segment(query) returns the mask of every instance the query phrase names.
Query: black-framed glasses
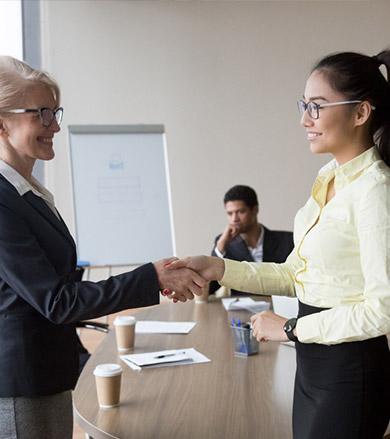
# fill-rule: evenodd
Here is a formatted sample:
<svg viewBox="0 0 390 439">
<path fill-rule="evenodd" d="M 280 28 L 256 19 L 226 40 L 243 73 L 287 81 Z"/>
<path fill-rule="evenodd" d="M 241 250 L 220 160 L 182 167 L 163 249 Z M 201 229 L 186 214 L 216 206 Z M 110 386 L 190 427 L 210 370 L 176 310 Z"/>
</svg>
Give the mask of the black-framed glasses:
<svg viewBox="0 0 390 439">
<path fill-rule="evenodd" d="M 355 104 L 363 102 L 362 100 L 351 100 L 341 101 L 330 103 L 319 104 L 313 101 L 307 102 L 303 100 L 298 100 L 297 103 L 300 114 L 302 115 L 306 110 L 311 119 L 317 120 L 320 115 L 319 110 L 322 108 L 330 107 L 334 106 L 351 104 Z M 375 110 L 375 106 L 371 106 L 372 109 Z"/>
<path fill-rule="evenodd" d="M 64 111 L 62 107 L 58 107 L 57 109 L 53 110 L 49 108 L 44 107 L 37 109 L 19 109 L 9 110 L 6 112 L 15 114 L 28 113 L 38 113 L 42 124 L 45 127 L 50 127 L 54 119 L 55 119 L 59 127 L 63 117 L 63 111 Z"/>
</svg>

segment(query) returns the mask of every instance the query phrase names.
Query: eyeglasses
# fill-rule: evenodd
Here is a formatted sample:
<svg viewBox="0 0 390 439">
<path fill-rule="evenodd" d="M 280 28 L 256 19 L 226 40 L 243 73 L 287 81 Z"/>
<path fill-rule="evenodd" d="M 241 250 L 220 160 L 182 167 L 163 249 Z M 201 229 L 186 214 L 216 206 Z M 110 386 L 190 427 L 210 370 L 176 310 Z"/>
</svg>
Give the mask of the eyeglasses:
<svg viewBox="0 0 390 439">
<path fill-rule="evenodd" d="M 63 110 L 62 106 L 54 110 L 43 107 L 45 108 L 33 109 L 16 109 L 6 111 L 9 113 L 21 114 L 22 113 L 38 113 L 42 124 L 45 127 L 50 127 L 54 119 L 55 119 L 59 127 L 63 117 Z"/>
<path fill-rule="evenodd" d="M 312 101 L 306 103 L 306 102 L 302 100 L 298 100 L 297 103 L 300 114 L 302 115 L 306 110 L 311 119 L 317 120 L 319 117 L 319 110 L 322 108 L 350 104 L 355 104 L 363 102 L 362 100 L 352 100 L 342 101 L 330 103 L 318 104 Z M 373 111 L 377 107 L 371 106 Z"/>
</svg>

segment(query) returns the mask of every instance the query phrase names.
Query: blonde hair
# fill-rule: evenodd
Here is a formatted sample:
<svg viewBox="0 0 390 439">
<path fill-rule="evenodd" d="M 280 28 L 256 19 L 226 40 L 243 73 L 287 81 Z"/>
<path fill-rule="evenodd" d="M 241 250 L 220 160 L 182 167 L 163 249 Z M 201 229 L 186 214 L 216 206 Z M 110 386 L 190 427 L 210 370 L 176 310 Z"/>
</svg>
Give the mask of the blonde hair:
<svg viewBox="0 0 390 439">
<path fill-rule="evenodd" d="M 0 113 L 5 113 L 9 110 L 18 108 L 28 88 L 34 85 L 42 85 L 47 87 L 52 93 L 57 106 L 59 105 L 60 97 L 60 92 L 59 87 L 55 80 L 51 78 L 48 74 L 40 70 L 32 68 L 27 64 L 19 60 L 9 56 L 0 56 Z"/>
</svg>

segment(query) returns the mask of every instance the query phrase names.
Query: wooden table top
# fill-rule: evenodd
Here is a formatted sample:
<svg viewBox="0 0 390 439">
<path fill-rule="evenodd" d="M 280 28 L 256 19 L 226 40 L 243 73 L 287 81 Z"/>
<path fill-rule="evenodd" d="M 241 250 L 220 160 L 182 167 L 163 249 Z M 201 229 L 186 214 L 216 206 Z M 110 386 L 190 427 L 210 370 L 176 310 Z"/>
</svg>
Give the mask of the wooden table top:
<svg viewBox="0 0 390 439">
<path fill-rule="evenodd" d="M 110 332 L 89 360 L 81 375 L 73 396 L 76 420 L 85 431 L 95 439 L 107 438 L 160 439 L 242 439 L 246 438 L 287 439 L 292 437 L 291 429 L 293 386 L 295 371 L 295 348 L 277 343 L 261 343 L 259 354 L 247 358 L 235 357 L 229 321 L 233 317 L 248 318 L 249 314 L 242 312 L 227 313 L 220 302 L 197 304 L 192 301 L 184 304 L 163 304 L 137 312 L 136 318 L 142 320 L 196 321 L 197 325 L 188 335 L 137 334 L 134 353 L 153 351 L 175 348 L 188 348 L 193 347 L 211 359 L 210 363 L 146 369 L 140 372 L 133 371 L 119 359 L 116 349 L 114 331 Z M 122 378 L 121 403 L 119 407 L 106 410 L 99 409 L 96 393 L 93 370 L 98 363 L 120 363 L 124 371 Z"/>
</svg>

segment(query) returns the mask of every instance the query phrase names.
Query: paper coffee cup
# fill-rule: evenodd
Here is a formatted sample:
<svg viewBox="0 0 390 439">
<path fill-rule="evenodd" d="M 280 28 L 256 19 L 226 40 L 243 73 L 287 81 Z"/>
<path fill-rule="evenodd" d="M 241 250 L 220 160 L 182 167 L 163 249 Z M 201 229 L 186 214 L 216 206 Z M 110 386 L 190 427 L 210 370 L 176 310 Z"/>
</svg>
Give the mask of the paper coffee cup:
<svg viewBox="0 0 390 439">
<path fill-rule="evenodd" d="M 118 351 L 122 352 L 130 350 L 134 347 L 135 335 L 135 329 L 136 321 L 135 317 L 131 316 L 117 316 L 113 323 L 115 327 L 117 346 Z"/>
<path fill-rule="evenodd" d="M 95 376 L 97 395 L 100 408 L 111 408 L 119 405 L 120 397 L 120 393 L 122 369 L 120 365 L 116 364 L 101 364 L 96 366 L 93 372 Z"/>
<path fill-rule="evenodd" d="M 209 298 L 209 283 L 207 283 L 202 289 L 202 295 L 198 296 L 199 295 L 195 295 L 195 303 L 207 303 Z"/>
</svg>

